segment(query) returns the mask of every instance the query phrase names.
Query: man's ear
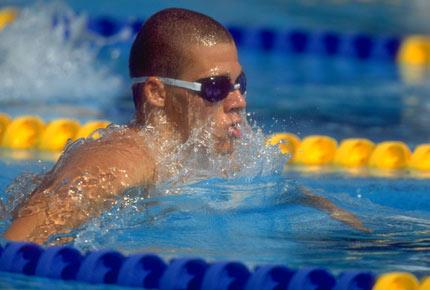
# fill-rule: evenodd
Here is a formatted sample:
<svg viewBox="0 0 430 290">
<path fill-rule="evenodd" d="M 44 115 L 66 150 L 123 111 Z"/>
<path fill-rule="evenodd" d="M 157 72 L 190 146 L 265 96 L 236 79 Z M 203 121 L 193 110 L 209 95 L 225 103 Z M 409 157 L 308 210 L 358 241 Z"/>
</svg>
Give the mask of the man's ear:
<svg viewBox="0 0 430 290">
<path fill-rule="evenodd" d="M 166 92 L 164 84 L 157 78 L 155 77 L 148 77 L 143 86 L 143 92 L 145 96 L 146 102 L 152 106 L 160 108 L 164 107 L 165 105 Z"/>
</svg>

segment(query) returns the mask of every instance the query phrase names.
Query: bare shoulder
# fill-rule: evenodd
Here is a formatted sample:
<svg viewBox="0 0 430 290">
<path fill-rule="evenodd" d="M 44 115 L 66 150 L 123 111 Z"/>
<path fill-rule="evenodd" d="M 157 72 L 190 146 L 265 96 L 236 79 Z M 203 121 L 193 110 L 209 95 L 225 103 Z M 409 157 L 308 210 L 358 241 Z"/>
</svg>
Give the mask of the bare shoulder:
<svg viewBox="0 0 430 290">
<path fill-rule="evenodd" d="M 87 140 L 79 144 L 75 144 L 64 153 L 53 170 L 54 175 L 70 176 L 70 177 L 89 173 L 92 175 L 115 175 L 116 178 L 124 179 L 124 182 L 131 186 L 141 184 L 150 184 L 154 182 L 155 176 L 155 162 L 152 156 L 151 151 L 145 144 L 144 138 L 132 129 L 125 129 L 120 131 L 114 131 L 99 139 L 95 140 Z"/>
<path fill-rule="evenodd" d="M 71 229 L 79 226 L 89 218 L 100 214 L 106 209 L 113 205 L 117 196 L 130 186 L 150 186 L 155 180 L 155 162 L 151 157 L 151 153 L 145 144 L 144 138 L 132 130 L 126 129 L 118 132 L 113 132 L 97 140 L 89 140 L 71 144 L 51 171 L 45 175 L 42 183 L 16 211 L 14 221 L 5 234 L 6 238 L 14 240 L 26 240 L 41 243 L 47 240 L 52 233 L 68 233 Z"/>
</svg>

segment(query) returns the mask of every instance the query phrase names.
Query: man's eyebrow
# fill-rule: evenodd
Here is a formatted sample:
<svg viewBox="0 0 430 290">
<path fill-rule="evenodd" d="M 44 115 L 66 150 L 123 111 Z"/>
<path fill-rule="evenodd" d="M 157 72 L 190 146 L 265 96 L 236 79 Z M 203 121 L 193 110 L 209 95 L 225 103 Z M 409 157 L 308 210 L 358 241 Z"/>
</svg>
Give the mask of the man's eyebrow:
<svg viewBox="0 0 430 290">
<path fill-rule="evenodd" d="M 226 73 L 216 74 L 210 75 L 207 77 L 223 76 L 230 77 L 228 78 L 233 79 L 232 74 L 229 72 L 224 72 Z M 239 75 L 244 72 L 242 68 L 241 69 Z"/>
<path fill-rule="evenodd" d="M 215 77 L 224 76 L 230 78 L 231 78 L 231 74 L 227 72 L 225 73 L 220 73 L 222 74 L 215 73 L 211 74 L 198 78 L 198 80 L 206 79 L 208 78 Z"/>
<path fill-rule="evenodd" d="M 218 76 L 222 76 L 231 77 L 231 74 L 228 72 L 224 72 L 226 73 L 215 74 L 208 76 L 211 77 Z"/>
<path fill-rule="evenodd" d="M 233 79 L 231 72 L 225 72 L 221 73 L 213 72 L 208 75 L 198 78 L 199 80 L 208 78 L 212 77 L 223 76 L 227 77 L 231 79 Z M 242 73 L 243 73 L 243 68 L 241 68 L 239 75 Z"/>
</svg>

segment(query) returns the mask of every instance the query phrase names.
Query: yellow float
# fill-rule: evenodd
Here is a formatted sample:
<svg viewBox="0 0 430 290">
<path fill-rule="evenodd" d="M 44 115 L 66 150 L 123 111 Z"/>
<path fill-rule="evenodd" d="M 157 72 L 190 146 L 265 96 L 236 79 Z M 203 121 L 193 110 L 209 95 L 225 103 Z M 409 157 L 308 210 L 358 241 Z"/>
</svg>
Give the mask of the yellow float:
<svg viewBox="0 0 430 290">
<path fill-rule="evenodd" d="M 430 290 L 430 276 L 426 276 L 428 277 L 424 278 L 418 290 Z"/>
<path fill-rule="evenodd" d="M 334 163 L 337 165 L 344 167 L 360 167 L 367 166 L 368 161 L 376 145 L 371 141 L 367 139 L 359 138 L 351 138 L 349 139 L 344 139 L 340 144 L 335 156 Z"/>
<path fill-rule="evenodd" d="M 417 146 L 412 155 L 409 162 L 409 168 L 414 169 L 412 170 L 426 171 L 430 171 L 430 144 L 422 144 L 418 146 Z"/>
<path fill-rule="evenodd" d="M 399 64 L 400 72 L 402 78 L 406 83 L 413 84 L 417 84 L 422 83 L 426 81 L 426 77 L 430 64 L 430 37 L 426 36 L 414 35 L 416 36 L 411 36 L 404 40 L 399 50 L 397 57 L 397 63 Z"/>
<path fill-rule="evenodd" d="M 430 37 L 426 36 L 414 35 L 416 36 L 411 36 L 404 40 L 399 50 L 397 57 L 397 63 L 401 64 L 420 66 L 426 66 L 430 65 Z"/>
<path fill-rule="evenodd" d="M 39 117 L 31 116 L 23 116 L 15 119 L 9 124 L 4 134 L 2 142 L 2 146 L 9 148 L 16 149 L 30 149 L 34 148 L 38 144 L 39 138 L 41 134 L 45 127 L 44 123 Z"/>
<path fill-rule="evenodd" d="M 411 154 L 410 150 L 406 144 L 402 142 L 396 141 L 386 141 L 378 144 L 375 149 L 372 153 L 369 162 L 369 166 L 374 168 L 386 170 L 390 170 L 403 169 L 407 167 Z"/>
<path fill-rule="evenodd" d="M 293 161 L 298 164 L 305 165 L 326 165 L 332 162 L 334 159 L 337 147 L 337 141 L 333 138 L 327 136 L 319 135 L 313 135 L 304 138 L 301 143 L 297 150 Z"/>
<path fill-rule="evenodd" d="M 40 138 L 39 143 L 39 149 L 49 151 L 62 151 L 66 143 L 69 139 L 73 140 L 78 132 L 80 125 L 78 121 L 69 119 L 57 119 L 49 123 L 46 128 L 43 132 Z"/>
<path fill-rule="evenodd" d="M 381 275 L 377 280 L 372 290 L 418 290 L 419 285 L 418 281 L 416 277 L 410 273 L 402 272 L 392 272 L 394 273 L 389 273 Z"/>
</svg>

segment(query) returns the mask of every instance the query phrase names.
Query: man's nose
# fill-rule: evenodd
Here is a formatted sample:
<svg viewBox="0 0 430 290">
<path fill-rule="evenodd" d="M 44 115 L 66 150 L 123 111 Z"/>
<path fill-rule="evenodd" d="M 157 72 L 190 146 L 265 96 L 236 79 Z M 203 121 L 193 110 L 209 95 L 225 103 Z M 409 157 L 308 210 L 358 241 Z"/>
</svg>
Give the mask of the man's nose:
<svg viewBox="0 0 430 290">
<path fill-rule="evenodd" d="M 245 97 L 239 90 L 235 90 L 231 92 L 230 92 L 227 98 L 225 99 L 224 106 L 225 111 L 228 112 L 232 110 L 241 110 L 245 109 L 247 104 L 246 101 Z"/>
</svg>

